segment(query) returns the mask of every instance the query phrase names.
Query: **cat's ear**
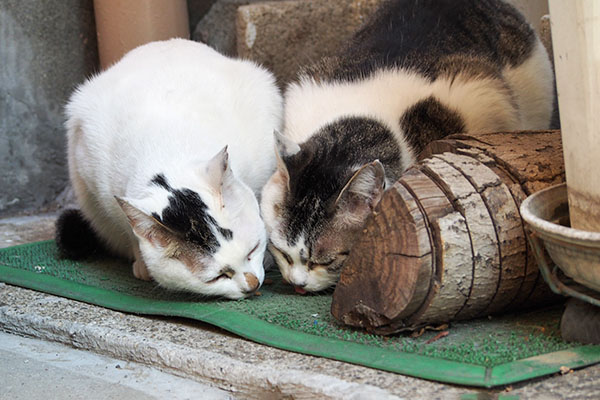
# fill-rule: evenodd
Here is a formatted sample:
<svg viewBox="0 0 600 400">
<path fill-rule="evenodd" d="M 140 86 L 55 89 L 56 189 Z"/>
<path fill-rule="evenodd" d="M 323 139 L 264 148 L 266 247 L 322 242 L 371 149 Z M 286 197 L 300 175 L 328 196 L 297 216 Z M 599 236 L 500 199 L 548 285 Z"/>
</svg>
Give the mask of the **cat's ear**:
<svg viewBox="0 0 600 400">
<path fill-rule="evenodd" d="M 214 190 L 218 192 L 221 192 L 223 186 L 227 179 L 229 179 L 232 174 L 229 164 L 228 146 L 226 146 L 218 152 L 215 156 L 206 163 L 205 168 L 206 175 L 209 183 Z"/>
<path fill-rule="evenodd" d="M 359 168 L 342 189 L 334 202 L 334 210 L 337 221 L 343 224 L 350 225 L 362 224 L 368 215 L 380 201 L 385 188 L 385 173 L 383 165 L 377 160 L 366 164 Z"/>
<path fill-rule="evenodd" d="M 224 205 L 224 196 L 228 191 L 233 189 L 235 185 L 233 173 L 230 167 L 228 149 L 226 145 L 222 150 L 217 153 L 213 158 L 206 163 L 205 168 L 206 176 L 210 186 L 219 198 L 222 206 Z"/>
<path fill-rule="evenodd" d="M 277 164 L 277 171 L 281 174 L 285 182 L 289 191 L 289 172 L 285 163 L 284 157 L 288 157 L 297 154 L 301 150 L 299 145 L 276 130 L 274 130 L 274 135 L 275 149 Z"/>
<path fill-rule="evenodd" d="M 160 245 L 164 247 L 168 241 L 168 229 L 154 218 L 143 211 L 137 206 L 133 204 L 137 203 L 134 200 L 126 199 L 115 196 L 117 202 L 126 215 L 129 223 L 136 235 L 149 241 L 155 245 Z"/>
</svg>

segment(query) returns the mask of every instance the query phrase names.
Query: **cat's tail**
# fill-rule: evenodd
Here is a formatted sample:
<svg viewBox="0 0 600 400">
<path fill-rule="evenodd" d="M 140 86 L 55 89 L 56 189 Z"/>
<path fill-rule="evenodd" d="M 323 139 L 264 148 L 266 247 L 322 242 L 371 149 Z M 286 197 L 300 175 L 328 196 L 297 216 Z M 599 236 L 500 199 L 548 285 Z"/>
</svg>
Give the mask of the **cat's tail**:
<svg viewBox="0 0 600 400">
<path fill-rule="evenodd" d="M 108 250 L 91 226 L 89 222 L 84 218 L 80 210 L 74 209 L 67 209 L 59 217 L 56 223 L 55 240 L 61 257 L 76 260 L 86 259 L 99 254 L 107 254 Z"/>
</svg>

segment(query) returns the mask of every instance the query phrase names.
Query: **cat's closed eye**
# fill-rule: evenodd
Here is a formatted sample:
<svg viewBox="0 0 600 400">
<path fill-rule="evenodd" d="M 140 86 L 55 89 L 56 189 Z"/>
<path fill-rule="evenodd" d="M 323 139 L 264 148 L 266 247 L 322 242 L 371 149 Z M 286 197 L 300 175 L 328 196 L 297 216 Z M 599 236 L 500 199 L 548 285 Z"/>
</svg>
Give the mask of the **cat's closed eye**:
<svg viewBox="0 0 600 400">
<path fill-rule="evenodd" d="M 260 240 L 259 242 L 257 242 L 255 246 L 250 251 L 247 255 L 246 257 L 248 261 L 250 261 L 253 254 L 258 248 L 260 244 Z"/>
<path fill-rule="evenodd" d="M 231 268 L 226 268 L 221 271 L 219 275 L 212 279 L 207 281 L 207 283 L 213 283 L 219 280 L 224 279 L 231 279 L 235 273 Z"/>
<path fill-rule="evenodd" d="M 349 253 L 348 251 L 343 251 L 333 256 L 328 258 L 324 258 L 320 260 L 310 261 L 308 263 L 308 267 L 309 269 L 313 269 L 320 266 L 321 267 L 326 267 L 331 265 L 335 262 L 337 261 L 341 261 L 343 262 Z"/>
<path fill-rule="evenodd" d="M 280 249 L 274 246 L 275 245 L 270 245 L 270 248 L 272 252 L 274 251 L 280 254 L 286 261 L 289 265 L 293 265 L 293 261 L 291 257 L 286 253 Z"/>
<path fill-rule="evenodd" d="M 310 261 L 307 264 L 307 265 L 309 269 L 313 269 L 313 268 L 321 266 L 322 267 L 326 267 L 330 265 L 334 262 L 335 262 L 337 258 L 334 258 L 323 261 L 314 261 L 316 262 Z"/>
</svg>

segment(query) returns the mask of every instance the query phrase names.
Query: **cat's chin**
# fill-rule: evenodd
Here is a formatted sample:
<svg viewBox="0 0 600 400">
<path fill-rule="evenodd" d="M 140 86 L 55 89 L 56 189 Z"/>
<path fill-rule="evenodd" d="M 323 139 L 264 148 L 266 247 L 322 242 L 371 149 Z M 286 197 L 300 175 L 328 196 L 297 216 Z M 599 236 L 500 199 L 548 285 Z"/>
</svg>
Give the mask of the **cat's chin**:
<svg viewBox="0 0 600 400">
<path fill-rule="evenodd" d="M 337 281 L 339 277 L 335 277 L 324 280 L 322 279 L 316 282 L 309 282 L 309 284 L 301 288 L 295 287 L 297 293 L 301 294 L 314 293 L 321 293 L 325 292 L 334 288 Z M 299 289 L 305 293 L 301 293 L 297 290 Z"/>
<path fill-rule="evenodd" d="M 295 287 L 295 293 L 299 294 L 300 295 L 314 295 L 331 294 L 334 288 L 335 288 L 335 284 L 330 284 L 332 285 L 325 286 L 317 290 L 308 290 L 305 288 L 301 288 Z"/>
<path fill-rule="evenodd" d="M 248 298 L 254 295 L 255 292 L 249 293 L 238 292 L 236 293 L 228 293 L 221 296 L 229 300 L 240 300 Z"/>
<path fill-rule="evenodd" d="M 214 298 L 218 299 L 239 300 L 245 299 L 253 296 L 255 292 L 245 292 L 241 290 L 234 290 L 230 289 L 226 290 L 221 290 L 202 285 L 203 286 L 196 286 L 187 284 L 183 285 L 170 283 L 160 285 L 170 290 L 189 292 L 202 297 Z"/>
</svg>

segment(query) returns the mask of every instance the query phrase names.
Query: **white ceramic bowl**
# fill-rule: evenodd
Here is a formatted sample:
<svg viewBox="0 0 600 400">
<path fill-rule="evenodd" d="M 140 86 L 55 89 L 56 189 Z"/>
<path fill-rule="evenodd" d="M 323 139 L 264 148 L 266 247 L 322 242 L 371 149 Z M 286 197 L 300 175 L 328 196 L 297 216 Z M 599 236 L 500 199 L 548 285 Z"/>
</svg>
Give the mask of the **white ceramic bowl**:
<svg viewBox="0 0 600 400">
<path fill-rule="evenodd" d="M 584 231 L 568 227 L 568 201 L 566 184 L 561 184 L 537 192 L 527 198 L 522 204 L 520 208 L 521 215 L 530 230 L 541 240 L 553 262 L 568 276 L 577 282 L 583 285 L 600 292 L 600 233 Z"/>
</svg>

